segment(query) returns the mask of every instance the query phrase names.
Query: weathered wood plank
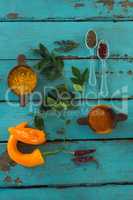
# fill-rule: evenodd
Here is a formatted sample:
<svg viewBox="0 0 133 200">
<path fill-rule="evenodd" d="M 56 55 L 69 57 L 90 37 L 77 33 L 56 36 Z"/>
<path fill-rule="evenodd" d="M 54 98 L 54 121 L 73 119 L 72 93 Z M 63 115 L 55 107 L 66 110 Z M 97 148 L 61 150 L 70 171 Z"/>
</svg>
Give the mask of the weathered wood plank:
<svg viewBox="0 0 133 200">
<path fill-rule="evenodd" d="M 98 35 L 98 39 L 103 39 L 107 40 L 110 46 L 110 51 L 111 57 L 118 57 L 116 58 L 122 57 L 127 58 L 127 56 L 132 57 L 133 53 L 133 42 L 132 37 L 133 27 L 131 22 L 120 22 L 116 23 L 110 22 L 105 24 L 105 22 L 86 22 L 82 23 L 74 22 L 68 22 L 58 23 L 60 22 L 52 23 L 49 22 L 45 23 L 41 22 L 37 23 L 31 23 L 33 22 L 26 23 L 22 22 L 22 23 L 17 22 L 11 23 L 7 22 L 0 24 L 0 41 L 1 47 L 0 54 L 0 58 L 5 59 L 9 59 L 16 58 L 18 54 L 22 53 L 26 54 L 30 58 L 35 58 L 35 57 L 30 49 L 37 46 L 39 42 L 43 42 L 48 47 L 51 49 L 55 48 L 54 42 L 58 40 L 74 40 L 80 44 L 78 48 L 71 52 L 65 55 L 82 56 L 89 56 L 89 52 L 85 45 L 84 39 L 86 32 L 90 29 L 95 29 Z"/>
<path fill-rule="evenodd" d="M 126 97 L 132 97 L 133 95 L 133 86 L 132 88 L 133 82 L 133 63 L 127 60 L 108 60 L 107 64 L 108 70 L 107 68 L 108 83 L 109 95 L 105 98 L 121 98 L 125 96 L 126 94 Z M 39 77 L 38 86 L 35 91 L 41 91 L 43 87 L 43 85 L 46 86 L 53 86 L 60 83 L 65 81 L 71 88 L 70 76 L 71 77 L 72 77 L 71 68 L 73 66 L 75 66 L 82 70 L 86 69 L 84 68 L 89 68 L 91 64 L 91 61 L 86 59 L 87 60 L 65 60 L 65 64 L 64 73 L 65 80 L 64 81 L 62 77 L 61 80 L 56 81 L 48 82 L 43 75 Z M 6 60 L 4 61 L 0 60 L 0 67 L 1 65 L 0 72 L 0 101 L 7 100 L 7 96 L 6 96 L 8 88 L 7 81 L 8 75 L 11 69 L 16 65 L 16 61 L 10 60 Z M 100 64 L 96 59 L 95 61 L 96 65 L 97 79 L 97 85 L 99 89 L 100 88 L 101 74 L 101 68 Z M 18 101 L 19 98 L 11 92 L 9 92 L 8 95 L 8 99 Z M 27 62 L 30 66 L 34 67 L 37 61 L 27 61 Z M 88 94 L 85 98 L 92 98 L 92 94 Z M 34 95 L 34 99 L 38 98 L 37 94 L 36 97 Z M 90 88 L 90 93 L 94 91 Z M 94 98 L 96 98 L 96 95 L 94 95 Z M 98 93 L 98 88 L 97 90 Z"/>
<path fill-rule="evenodd" d="M 99 167 L 98 169 L 95 163 L 91 163 L 79 165 L 75 165 L 72 160 L 73 156 L 71 154 L 61 153 L 51 156 L 47 157 L 45 166 L 41 166 L 34 169 L 25 168 L 21 166 L 17 165 L 11 167 L 8 173 L 1 171 L 0 174 L 0 186 L 18 186 L 15 180 L 19 178 L 19 186 L 51 185 L 55 185 L 72 184 L 70 185 L 77 184 L 89 184 L 114 183 L 132 183 L 133 177 L 133 169 L 132 165 L 133 161 L 132 150 L 133 152 L 133 146 L 132 141 L 128 140 L 122 141 L 109 141 L 97 142 L 99 141 L 90 142 L 86 141 L 82 142 L 53 143 L 49 143 L 44 146 L 42 144 L 42 151 L 52 151 L 56 149 L 63 148 L 63 147 L 68 151 L 72 151 L 77 149 L 81 149 L 96 148 L 95 158 L 99 161 Z M 0 152 L 2 153 L 6 148 L 6 144 L 0 144 Z M 12 181 L 8 181 L 7 176 L 11 177 Z M 0 164 L 2 165 L 2 159 Z"/>
<path fill-rule="evenodd" d="M 21 0 L 16 0 L 15 5 L 12 0 L 1 0 L 0 4 L 1 10 L 0 17 L 2 21 L 5 20 L 38 20 L 90 20 L 94 20 L 100 18 L 104 19 L 105 21 L 105 17 L 107 18 L 119 20 L 123 19 L 124 17 L 129 18 L 129 19 L 133 17 L 132 11 L 133 3 L 128 0 L 109 1 L 97 0 L 92 1 L 82 0 L 78 1 L 78 0 L 69 1 L 63 0 L 55 0 L 53 5 L 53 1 L 51 0 L 46 1 L 40 0 L 37 1 L 33 0 L 26 2 L 26 4 Z"/>
<path fill-rule="evenodd" d="M 95 101 L 91 101 L 80 105 L 80 108 L 74 111 L 70 111 L 62 113 L 60 111 L 59 113 L 49 112 L 45 113 L 44 117 L 45 129 L 47 133 L 47 136 L 48 140 L 61 139 L 67 138 L 68 139 L 99 139 L 106 138 L 104 139 L 115 138 L 133 138 L 133 124 L 132 126 L 133 118 L 133 100 L 128 100 L 130 101 L 98 101 L 100 102 Z M 114 129 L 112 134 L 102 135 L 92 133 L 94 132 L 87 126 L 80 126 L 77 124 L 77 120 L 79 117 L 86 116 L 91 107 L 96 105 L 98 103 L 105 104 L 113 106 L 118 112 L 127 112 L 128 114 L 128 120 L 122 123 L 119 123 L 117 127 Z M 20 107 L 19 105 L 15 103 L 11 103 L 11 105 L 7 103 L 0 103 L 0 111 L 1 109 L 0 116 L 1 120 L 0 131 L 0 141 L 7 140 L 8 136 L 7 128 L 19 124 L 20 122 L 27 121 L 32 125 L 33 114 L 36 110 L 36 106 L 31 103 L 30 103 L 24 108 Z M 69 123 L 67 123 L 68 121 L 69 119 Z"/>
<path fill-rule="evenodd" d="M 96 196 L 100 199 L 104 199 L 115 200 L 117 196 L 123 200 L 132 200 L 133 192 L 133 188 L 132 184 L 131 186 L 123 185 L 125 186 L 118 186 L 114 185 L 116 186 L 94 187 L 86 187 L 68 188 L 62 189 L 64 188 L 59 189 L 55 188 L 50 188 L 30 189 L 8 189 L 8 191 L 6 190 L 1 189 L 0 192 L 1 196 L 1 200 L 7 200 L 10 195 L 10 199 L 20 199 L 18 200 L 28 199 L 37 200 L 35 199 L 41 200 L 43 199 L 54 200 L 52 199 L 57 200 L 61 199 L 66 200 L 70 199 L 73 200 L 81 198 L 84 200 L 88 200 L 88 196 L 90 200 L 92 200 L 96 198 Z"/>
</svg>

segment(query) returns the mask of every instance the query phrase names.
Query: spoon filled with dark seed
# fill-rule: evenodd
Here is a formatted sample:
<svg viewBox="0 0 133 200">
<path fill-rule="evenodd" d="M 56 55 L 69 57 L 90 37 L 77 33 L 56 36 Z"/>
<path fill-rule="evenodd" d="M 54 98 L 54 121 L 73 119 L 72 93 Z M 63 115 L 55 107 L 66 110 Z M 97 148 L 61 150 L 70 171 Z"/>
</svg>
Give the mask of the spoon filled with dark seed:
<svg viewBox="0 0 133 200">
<path fill-rule="evenodd" d="M 108 43 L 103 40 L 102 40 L 100 41 L 99 41 L 97 53 L 98 57 L 101 61 L 102 69 L 101 84 L 100 89 L 100 96 L 104 98 L 105 97 L 107 97 L 109 92 L 108 89 L 107 80 L 107 76 L 106 72 L 107 70 L 106 61 L 109 56 L 109 47 Z"/>
<path fill-rule="evenodd" d="M 90 52 L 90 56 L 93 57 L 95 56 L 95 49 L 97 45 L 97 36 L 95 31 L 91 30 L 89 30 L 86 35 L 85 40 L 86 47 L 88 48 Z M 96 78 L 95 67 L 93 59 L 90 66 L 89 80 L 87 81 L 89 81 L 87 85 L 94 86 L 96 86 Z"/>
</svg>

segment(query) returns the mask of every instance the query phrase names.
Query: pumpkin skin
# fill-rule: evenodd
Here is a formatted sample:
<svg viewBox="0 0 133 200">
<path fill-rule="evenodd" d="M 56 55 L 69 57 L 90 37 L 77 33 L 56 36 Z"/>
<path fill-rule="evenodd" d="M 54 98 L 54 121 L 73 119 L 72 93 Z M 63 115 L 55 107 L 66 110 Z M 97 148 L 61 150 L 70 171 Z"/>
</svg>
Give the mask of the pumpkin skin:
<svg viewBox="0 0 133 200">
<path fill-rule="evenodd" d="M 42 144 L 46 142 L 46 133 L 43 131 L 32 128 L 29 128 L 27 123 L 26 122 L 22 122 L 22 123 L 18 125 L 15 127 L 10 127 L 8 130 L 10 134 L 14 135 L 14 136 L 18 141 L 28 144 L 37 145 Z"/>
<path fill-rule="evenodd" d="M 41 165 L 45 163 L 44 159 L 39 149 L 35 149 L 32 153 L 27 153 L 25 154 L 20 152 L 17 148 L 17 142 L 18 142 L 14 136 L 15 135 L 10 135 L 8 142 L 7 147 L 8 154 L 12 160 L 21 165 L 25 167 L 33 167 Z"/>
<path fill-rule="evenodd" d="M 33 167 L 41 165 L 45 163 L 43 156 L 38 148 L 37 148 L 30 153 L 23 153 L 18 150 L 17 145 L 18 141 L 27 144 L 38 145 L 43 143 L 46 142 L 46 136 L 45 132 L 42 131 L 37 129 L 32 128 L 28 128 L 28 124 L 27 122 L 23 122 L 21 123 L 15 127 L 10 127 L 8 130 L 10 134 L 9 141 L 8 139 L 7 149 L 9 157 L 14 161 L 19 164 L 25 167 Z"/>
</svg>

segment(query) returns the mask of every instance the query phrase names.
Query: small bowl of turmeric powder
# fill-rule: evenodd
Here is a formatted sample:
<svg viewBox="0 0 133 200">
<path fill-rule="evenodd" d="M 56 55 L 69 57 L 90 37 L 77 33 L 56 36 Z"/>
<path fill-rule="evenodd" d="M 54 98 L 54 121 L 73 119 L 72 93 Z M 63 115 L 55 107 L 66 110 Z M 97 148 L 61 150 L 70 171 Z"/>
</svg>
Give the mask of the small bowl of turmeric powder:
<svg viewBox="0 0 133 200">
<path fill-rule="evenodd" d="M 18 96 L 20 97 L 20 102 L 21 106 L 24 106 L 25 104 L 25 96 L 29 94 L 34 91 L 35 88 L 37 84 L 37 75 L 27 64 L 26 66 L 25 57 L 24 55 L 19 55 L 18 58 L 18 65 L 12 69 L 9 73 L 8 78 L 8 85 L 11 90 Z"/>
</svg>

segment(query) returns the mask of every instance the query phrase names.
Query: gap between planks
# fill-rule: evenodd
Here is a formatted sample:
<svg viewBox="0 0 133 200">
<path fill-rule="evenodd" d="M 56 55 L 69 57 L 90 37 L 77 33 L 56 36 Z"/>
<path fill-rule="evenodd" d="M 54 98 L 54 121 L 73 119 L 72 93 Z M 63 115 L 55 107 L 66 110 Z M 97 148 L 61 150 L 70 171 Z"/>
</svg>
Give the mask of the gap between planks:
<svg viewBox="0 0 133 200">
<path fill-rule="evenodd" d="M 65 18 L 57 17 L 53 18 L 37 19 L 30 17 L 32 18 L 20 17 L 18 16 L 17 18 L 13 19 L 2 18 L 1 17 L 0 22 L 27 22 L 25 23 L 29 22 L 33 23 L 42 22 L 120 22 L 125 21 L 123 22 L 133 21 L 133 17 L 127 17 L 114 15 L 113 17 L 88 17 L 84 18 L 78 17 Z"/>
<path fill-rule="evenodd" d="M 100 59 L 97 57 L 93 57 L 87 56 L 89 57 L 85 56 L 58 56 L 63 60 L 93 60 L 91 59 L 96 60 Z M 109 57 L 108 60 L 126 60 L 130 62 L 133 62 L 133 58 L 132 56 L 124 55 L 123 56 L 117 55 L 113 55 Z M 0 58 L 0 61 L 6 61 L 4 62 L 9 61 L 16 61 L 16 58 L 12 58 L 4 59 Z M 27 56 L 27 61 L 38 61 L 41 59 L 35 58 L 28 58 Z"/>
<path fill-rule="evenodd" d="M 133 142 L 133 138 L 131 137 L 129 138 L 103 138 L 89 139 L 66 139 L 64 142 L 64 139 L 57 139 L 51 140 L 47 140 L 47 145 L 48 143 L 52 144 L 56 144 L 69 143 L 84 142 L 90 142 L 88 141 L 92 142 L 90 141 L 95 142 L 102 142 L 117 141 L 124 141 Z M 7 144 L 8 140 L 2 140 L 1 142 L 0 140 L 0 144 Z"/>
<path fill-rule="evenodd" d="M 19 186 L 1 186 L 0 189 L 31 189 L 46 188 L 64 189 L 67 188 L 65 189 L 70 188 L 82 188 L 87 187 L 85 188 L 94 187 L 99 187 L 114 186 L 112 185 L 118 186 L 125 185 L 123 186 L 128 185 L 132 185 L 133 187 L 133 182 L 124 181 L 122 182 L 109 182 L 101 183 L 89 184 L 85 183 L 75 184 L 58 184 L 42 185 L 35 185 Z"/>
</svg>

